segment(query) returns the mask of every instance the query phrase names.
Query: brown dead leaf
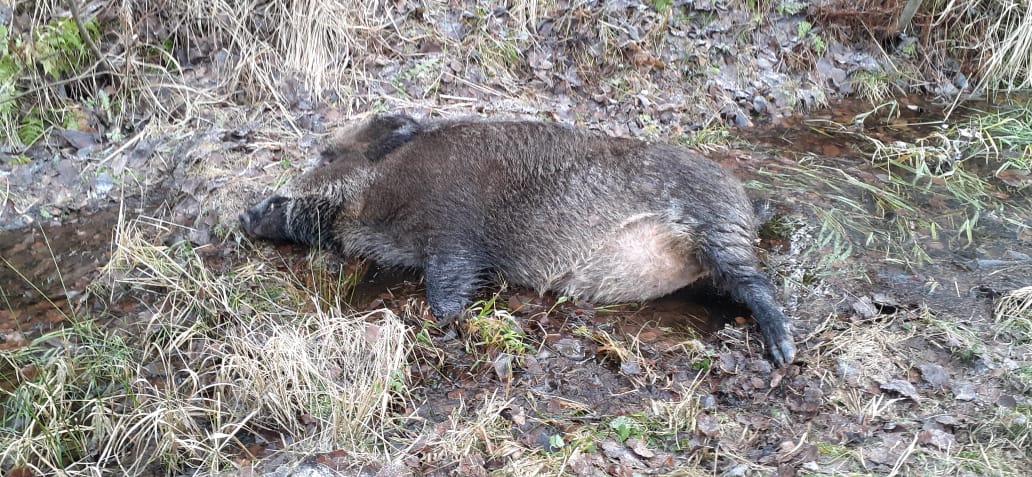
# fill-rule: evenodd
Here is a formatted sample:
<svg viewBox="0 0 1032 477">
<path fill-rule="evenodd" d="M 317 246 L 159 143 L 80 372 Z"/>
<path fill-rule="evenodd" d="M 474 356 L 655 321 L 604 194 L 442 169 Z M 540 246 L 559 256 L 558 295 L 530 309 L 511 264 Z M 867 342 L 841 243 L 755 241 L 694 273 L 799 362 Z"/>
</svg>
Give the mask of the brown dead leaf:
<svg viewBox="0 0 1032 477">
<path fill-rule="evenodd" d="M 923 379 L 931 385 L 937 388 L 941 388 L 945 386 L 949 379 L 949 372 L 941 366 L 933 363 L 924 363 L 916 365 L 921 374 L 922 379 Z"/>
<path fill-rule="evenodd" d="M 887 382 L 879 384 L 882 391 L 892 391 L 910 399 L 916 402 L 920 402 L 920 397 L 915 387 L 908 381 L 901 379 L 894 379 Z"/>
<path fill-rule="evenodd" d="M 647 447 L 645 443 L 638 439 L 633 437 L 631 437 L 626 440 L 625 444 L 633 450 L 638 456 L 650 459 L 655 456 L 655 452 L 654 452 Z"/>
<path fill-rule="evenodd" d="M 571 456 L 568 462 L 569 468 L 577 476 L 591 477 L 601 475 L 605 464 L 601 454 L 599 453 L 585 453 L 577 452 Z"/>
<path fill-rule="evenodd" d="M 523 427 L 526 423 L 526 417 L 525 412 L 522 406 L 516 405 L 514 404 L 507 409 L 507 416 L 516 426 Z"/>
<path fill-rule="evenodd" d="M 1022 188 L 1032 186 L 1032 174 L 1026 171 L 1015 169 L 1007 169 L 996 174 L 996 177 L 1009 186 L 1017 188 Z"/>
<path fill-rule="evenodd" d="M 868 450 L 865 454 L 866 459 L 877 464 L 888 465 L 895 465 L 908 446 L 908 442 L 904 439 L 904 435 L 900 433 L 881 433 L 882 442 Z"/>
<path fill-rule="evenodd" d="M 947 451 L 955 447 L 956 443 L 956 439 L 953 434 L 937 429 L 922 430 L 918 435 L 918 443 L 933 446 L 942 451 Z"/>
<path fill-rule="evenodd" d="M 626 446 L 617 442 L 612 439 L 607 439 L 600 444 L 601 450 L 610 458 L 618 461 L 623 465 L 635 468 L 640 469 L 645 467 L 644 463 Z"/>
<path fill-rule="evenodd" d="M 707 437 L 714 438 L 718 437 L 720 433 L 719 424 L 718 420 L 714 416 L 704 413 L 702 413 L 696 416 L 696 429 L 701 433 Z"/>
</svg>

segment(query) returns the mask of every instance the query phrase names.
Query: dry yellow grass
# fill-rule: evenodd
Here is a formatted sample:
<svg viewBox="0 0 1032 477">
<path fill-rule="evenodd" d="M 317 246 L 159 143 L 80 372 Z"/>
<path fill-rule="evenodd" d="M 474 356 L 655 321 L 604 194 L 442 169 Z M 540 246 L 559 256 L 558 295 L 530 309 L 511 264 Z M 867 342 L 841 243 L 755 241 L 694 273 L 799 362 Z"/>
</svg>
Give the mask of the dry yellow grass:
<svg viewBox="0 0 1032 477">
<path fill-rule="evenodd" d="M 112 293 L 152 294 L 149 323 L 137 329 L 99 328 L 88 315 L 75 318 L 73 325 L 44 339 L 63 344 L 57 348 L 41 344 L 8 358 L 39 373 L 4 395 L 4 425 L 0 434 L 0 464 L 29 467 L 38 475 L 98 475 L 107 471 L 135 475 L 154 463 L 170 471 L 192 469 L 208 474 L 232 465 L 233 456 L 242 452 L 241 437 L 274 433 L 291 437 L 282 450 L 304 454 L 346 449 L 360 460 L 378 460 L 390 403 L 406 399 L 405 357 L 409 347 L 401 319 L 386 309 L 363 314 L 310 301 L 319 294 L 261 262 L 242 265 L 227 272 L 212 270 L 187 244 L 164 246 L 157 237 L 177 226 L 150 218 L 121 221 L 107 270 Z"/>
</svg>

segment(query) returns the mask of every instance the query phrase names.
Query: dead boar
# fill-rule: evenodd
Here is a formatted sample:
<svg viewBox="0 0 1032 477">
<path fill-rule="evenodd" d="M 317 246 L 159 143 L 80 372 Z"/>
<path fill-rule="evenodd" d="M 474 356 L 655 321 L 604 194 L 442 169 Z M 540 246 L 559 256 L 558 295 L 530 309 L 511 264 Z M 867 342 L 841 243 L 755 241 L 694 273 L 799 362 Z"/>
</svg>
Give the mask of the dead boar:
<svg viewBox="0 0 1032 477">
<path fill-rule="evenodd" d="M 324 163 L 240 215 L 242 229 L 252 237 L 326 247 L 347 255 L 371 258 L 383 265 L 423 269 L 430 310 L 441 319 L 459 316 L 488 276 L 497 275 L 510 283 L 604 303 L 648 300 L 668 294 L 705 277 L 752 311 L 776 365 L 791 363 L 797 353 L 770 279 L 761 271 L 752 245 L 757 223 L 742 185 L 723 167 L 685 148 L 604 136 L 581 129 L 547 122 L 463 120 L 421 122 L 404 115 L 381 115 L 343 129 L 324 153 Z"/>
</svg>

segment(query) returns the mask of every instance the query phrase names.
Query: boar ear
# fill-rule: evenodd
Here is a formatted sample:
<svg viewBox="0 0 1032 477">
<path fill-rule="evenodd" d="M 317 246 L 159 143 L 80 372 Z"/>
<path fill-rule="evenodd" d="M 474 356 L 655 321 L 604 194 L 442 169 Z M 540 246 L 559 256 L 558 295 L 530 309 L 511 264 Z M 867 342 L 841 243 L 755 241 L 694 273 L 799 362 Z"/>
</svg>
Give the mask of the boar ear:
<svg viewBox="0 0 1032 477">
<path fill-rule="evenodd" d="M 418 121 L 409 116 L 402 114 L 394 115 L 378 115 L 363 123 L 351 128 L 345 128 L 321 153 L 321 157 L 318 165 L 321 166 L 341 160 L 354 160 L 376 162 L 382 159 L 395 149 L 409 141 L 422 131 L 422 126 Z"/>
<path fill-rule="evenodd" d="M 418 121 L 405 114 L 398 114 L 394 115 L 379 115 L 369 122 L 362 141 L 368 144 L 365 154 L 366 158 L 372 162 L 378 161 L 395 149 L 409 141 L 421 131 L 421 126 Z"/>
</svg>

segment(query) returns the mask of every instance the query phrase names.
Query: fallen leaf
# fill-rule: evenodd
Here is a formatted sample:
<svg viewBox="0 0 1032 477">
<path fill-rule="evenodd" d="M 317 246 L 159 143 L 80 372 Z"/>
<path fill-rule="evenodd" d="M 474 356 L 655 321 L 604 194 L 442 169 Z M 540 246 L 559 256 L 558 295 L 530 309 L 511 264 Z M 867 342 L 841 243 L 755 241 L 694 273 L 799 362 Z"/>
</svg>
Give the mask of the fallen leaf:
<svg viewBox="0 0 1032 477">
<path fill-rule="evenodd" d="M 610 458 L 618 460 L 621 464 L 637 468 L 643 468 L 644 464 L 631 450 L 624 445 L 619 443 L 612 439 L 607 439 L 601 443 L 600 447 L 605 454 Z"/>
<path fill-rule="evenodd" d="M 904 442 L 903 434 L 899 433 L 881 433 L 882 442 L 879 444 L 870 448 L 865 454 L 866 459 L 877 464 L 890 465 L 895 465 L 908 446 L 908 442 Z"/>
<path fill-rule="evenodd" d="M 633 437 L 631 437 L 626 440 L 625 444 L 633 450 L 638 456 L 646 458 L 651 458 L 655 456 L 655 453 L 646 446 L 645 443 L 638 439 Z"/>
<path fill-rule="evenodd" d="M 865 296 L 852 304 L 852 309 L 857 313 L 858 317 L 865 320 L 873 318 L 878 315 L 878 310 L 872 301 L 870 297 Z"/>
<path fill-rule="evenodd" d="M 931 363 L 924 363 L 916 365 L 921 374 L 922 378 L 931 385 L 940 388 L 945 386 L 949 379 L 949 374 L 946 369 L 939 365 Z"/>
<path fill-rule="evenodd" d="M 696 416 L 696 429 L 705 436 L 713 438 L 719 436 L 720 432 L 718 419 L 706 413 L 703 413 Z"/>
<path fill-rule="evenodd" d="M 577 452 L 569 458 L 568 463 L 570 469 L 575 475 L 584 477 L 600 475 L 604 464 L 602 457 L 599 453 L 585 453 Z"/>
<path fill-rule="evenodd" d="M 955 399 L 962 401 L 972 401 L 978 398 L 975 384 L 969 382 L 955 381 L 950 386 L 951 390 L 954 394 Z"/>
<path fill-rule="evenodd" d="M 938 429 L 922 430 L 918 435 L 918 443 L 933 446 L 940 450 L 947 451 L 955 447 L 956 439 L 953 434 Z"/>
<path fill-rule="evenodd" d="M 920 397 L 915 387 L 908 381 L 901 379 L 893 379 L 880 385 L 880 389 L 883 391 L 891 391 L 904 396 L 916 402 L 920 402 Z"/>
</svg>

